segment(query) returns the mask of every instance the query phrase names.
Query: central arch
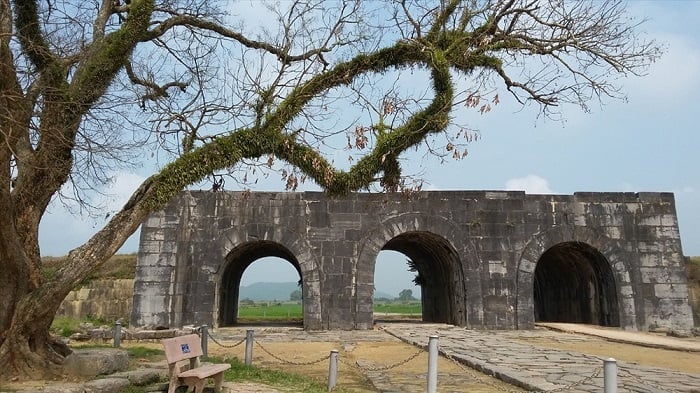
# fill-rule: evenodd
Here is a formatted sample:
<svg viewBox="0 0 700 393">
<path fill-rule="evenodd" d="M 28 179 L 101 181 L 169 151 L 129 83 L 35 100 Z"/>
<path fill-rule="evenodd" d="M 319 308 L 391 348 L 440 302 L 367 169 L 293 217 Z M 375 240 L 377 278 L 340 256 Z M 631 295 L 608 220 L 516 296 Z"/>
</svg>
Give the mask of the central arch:
<svg viewBox="0 0 700 393">
<path fill-rule="evenodd" d="M 410 267 L 415 270 L 417 274 L 415 281 L 421 288 L 422 321 L 427 322 L 448 323 L 457 324 L 455 298 L 455 289 L 456 281 L 454 277 L 459 264 L 459 257 L 457 253 L 447 240 L 433 233 L 424 231 L 413 231 L 400 234 L 387 242 L 382 249 L 400 252 L 408 257 Z"/>
<path fill-rule="evenodd" d="M 219 288 L 219 311 L 218 326 L 228 326 L 235 325 L 237 321 L 240 287 L 241 279 L 245 270 L 254 262 L 261 258 L 268 257 L 275 257 L 283 259 L 292 264 L 299 275 L 301 283 L 303 277 L 299 262 L 289 250 L 280 244 L 270 241 L 250 241 L 242 244 L 236 247 L 226 255 L 224 264 L 225 268 L 221 277 L 221 282 Z"/>
<path fill-rule="evenodd" d="M 480 262 L 472 244 L 460 237 L 461 227 L 445 217 L 431 214 L 407 213 L 394 216 L 382 222 L 359 241 L 357 269 L 361 273 L 356 287 L 359 301 L 356 311 L 359 317 L 371 327 L 374 322 L 373 307 L 374 277 L 377 255 L 383 250 L 390 250 L 399 252 L 411 259 L 423 284 L 421 290 L 423 321 L 439 321 L 461 326 L 476 327 L 481 326 L 483 318 L 482 288 L 480 278 Z"/>
<path fill-rule="evenodd" d="M 584 242 L 562 242 L 555 245 L 542 254 L 535 269 L 533 289 L 535 322 L 561 322 L 582 323 L 606 326 L 619 326 L 619 307 L 615 279 L 608 260 L 597 250 Z"/>
</svg>

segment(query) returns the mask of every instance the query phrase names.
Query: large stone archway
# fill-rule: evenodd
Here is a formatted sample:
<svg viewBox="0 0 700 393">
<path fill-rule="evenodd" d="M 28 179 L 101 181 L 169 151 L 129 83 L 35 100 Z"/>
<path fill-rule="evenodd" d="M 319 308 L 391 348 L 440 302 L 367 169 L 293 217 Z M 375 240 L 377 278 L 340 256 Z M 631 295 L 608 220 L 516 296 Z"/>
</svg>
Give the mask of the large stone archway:
<svg viewBox="0 0 700 393">
<path fill-rule="evenodd" d="M 335 198 L 316 192 L 293 193 L 275 192 L 265 193 L 186 191 L 162 210 L 151 215 L 142 225 L 131 321 L 133 326 L 172 326 L 229 323 L 232 315 L 218 313 L 246 265 L 256 254 L 278 255 L 293 264 L 302 277 L 305 329 L 372 329 L 375 258 L 382 249 L 401 251 L 417 263 L 422 275 L 431 280 L 425 296 L 426 319 L 475 328 L 526 329 L 535 326 L 534 288 L 538 261 L 545 267 L 541 280 L 546 283 L 548 274 L 563 274 L 546 266 L 562 260 L 557 244 L 584 244 L 597 256 L 582 258 L 590 262 L 572 265 L 577 274 L 570 280 L 590 286 L 568 300 L 605 299 L 597 306 L 570 312 L 577 319 L 633 329 L 667 328 L 684 329 L 693 325 L 687 282 L 673 195 L 666 193 L 577 193 L 573 195 L 531 195 L 515 191 L 433 191 L 408 195 L 359 193 Z"/>
<path fill-rule="evenodd" d="M 545 291 L 541 296 L 568 296 L 567 300 L 571 301 L 571 295 L 579 302 L 584 300 L 580 296 L 596 293 L 596 301 L 601 301 L 600 296 L 603 296 L 605 305 L 600 305 L 598 310 L 611 314 L 603 325 L 636 328 L 634 289 L 630 282 L 630 271 L 623 258 L 624 250 L 619 243 L 586 227 L 557 226 L 532 237 L 523 250 L 518 264 L 517 277 L 517 294 L 516 313 L 517 329 L 532 328 L 535 321 L 535 314 L 538 310 L 535 303 L 535 293 L 538 264 L 545 264 L 540 276 L 546 282 L 539 282 L 538 288 Z M 552 267 L 559 264 L 561 268 L 571 267 L 564 277 L 554 277 L 550 280 L 542 275 L 557 269 Z M 575 284 L 579 291 L 577 296 L 567 291 L 562 280 L 577 277 L 581 280 Z M 585 308 L 580 304 L 575 307 L 581 312 L 577 316 L 568 318 L 571 322 L 585 322 L 574 320 L 584 318 L 583 312 Z M 582 286 L 590 284 L 592 276 L 596 277 L 594 281 L 597 288 L 592 291 Z M 566 306 L 562 298 L 560 303 L 550 303 L 553 307 L 559 310 Z M 546 284 L 558 279 L 561 285 L 550 285 L 549 290 L 545 289 Z M 562 256 L 565 251 L 571 252 L 567 259 Z M 592 317 L 586 316 L 586 322 L 592 323 Z M 547 299 L 539 299 L 549 304 Z M 568 288 L 573 292 L 577 288 Z M 564 245 L 575 245 L 568 248 Z M 566 313 L 562 311 L 554 314 Z"/>
</svg>

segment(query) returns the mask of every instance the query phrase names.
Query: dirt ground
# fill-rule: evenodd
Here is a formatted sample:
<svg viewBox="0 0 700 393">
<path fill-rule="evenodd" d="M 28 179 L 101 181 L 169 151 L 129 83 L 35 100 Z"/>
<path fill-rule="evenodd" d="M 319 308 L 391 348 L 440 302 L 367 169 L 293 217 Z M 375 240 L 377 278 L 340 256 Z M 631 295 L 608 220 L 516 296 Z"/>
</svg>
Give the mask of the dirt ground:
<svg viewBox="0 0 700 393">
<path fill-rule="evenodd" d="M 393 385 L 403 386 L 405 391 L 424 391 L 426 384 L 426 366 L 428 361 L 426 352 L 403 342 L 387 341 L 385 342 L 359 342 L 352 345 L 344 345 L 334 342 L 271 342 L 254 345 L 253 364 L 260 367 L 281 370 L 311 377 L 323 383 L 327 382 L 329 362 L 325 359 L 332 349 L 338 350 L 339 365 L 338 370 L 338 386 L 359 393 L 377 392 L 365 374 L 376 369 L 382 369 L 411 358 L 410 361 L 386 371 L 379 371 L 387 376 Z M 516 392 L 520 389 L 441 357 L 438 363 L 438 387 L 440 391 L 489 392 L 511 390 Z M 211 356 L 244 358 L 244 349 L 242 345 L 234 350 L 213 346 L 208 351 Z M 456 381 L 449 377 L 453 375 L 463 376 L 467 374 L 467 378 Z M 318 363 L 314 361 L 324 359 Z"/>
<path fill-rule="evenodd" d="M 275 339 L 257 339 L 253 352 L 253 364 L 260 367 L 286 371 L 312 377 L 323 383 L 328 379 L 328 357 L 331 350 L 338 350 L 339 365 L 337 385 L 351 391 L 362 393 L 377 391 L 366 375 L 372 375 L 375 380 L 384 378 L 390 386 L 402 386 L 402 391 L 409 392 L 425 391 L 427 355 L 425 351 L 399 341 L 387 334 L 385 341 L 377 332 L 369 341 L 355 340 L 336 340 L 325 338 L 297 340 L 286 337 L 282 331 Z M 557 339 L 541 337 L 520 337 L 516 339 L 524 343 L 545 347 L 576 351 L 603 357 L 613 357 L 620 361 L 675 370 L 687 373 L 700 374 L 700 352 L 688 352 L 645 347 L 608 341 L 604 339 L 580 334 L 563 333 L 551 336 Z M 519 389 L 440 356 L 438 367 L 438 390 L 442 392 L 489 392 L 518 391 Z M 244 359 L 245 344 L 230 348 L 210 343 L 209 356 Z M 249 384 L 240 386 L 246 388 L 238 391 L 275 392 L 282 391 Z M 161 348 L 159 343 L 124 342 L 123 346 L 142 346 Z M 17 388 L 36 386 L 37 382 L 13 386 Z"/>
</svg>

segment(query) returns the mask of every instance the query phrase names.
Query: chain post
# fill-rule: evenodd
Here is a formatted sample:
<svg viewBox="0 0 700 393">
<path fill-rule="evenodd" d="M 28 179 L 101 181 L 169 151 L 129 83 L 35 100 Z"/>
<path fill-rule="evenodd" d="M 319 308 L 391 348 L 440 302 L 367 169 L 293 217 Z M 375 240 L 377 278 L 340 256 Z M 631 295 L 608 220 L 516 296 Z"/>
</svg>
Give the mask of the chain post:
<svg viewBox="0 0 700 393">
<path fill-rule="evenodd" d="M 337 383 L 338 361 L 338 350 L 334 349 L 330 351 L 329 371 L 328 384 L 328 392 L 332 391 L 335 387 Z"/>
<path fill-rule="evenodd" d="M 115 324 L 114 331 L 113 340 L 114 338 L 114 344 L 113 344 L 115 348 L 120 348 L 121 338 L 121 330 L 122 326 L 121 322 L 117 321 Z"/>
<path fill-rule="evenodd" d="M 245 364 L 248 366 L 252 365 L 253 350 L 254 336 L 254 330 L 250 329 L 246 331 L 246 337 L 245 360 Z"/>
<path fill-rule="evenodd" d="M 428 350 L 428 365 L 427 388 L 427 393 L 437 393 L 437 381 L 438 359 L 438 336 L 433 335 L 429 337 Z"/>
<path fill-rule="evenodd" d="M 208 326 L 206 325 L 201 325 L 200 329 L 201 337 L 200 335 L 201 341 L 201 345 L 203 354 L 202 357 L 205 361 L 207 359 L 208 355 Z"/>
<path fill-rule="evenodd" d="M 617 364 L 615 358 L 608 358 L 603 361 L 604 365 L 603 367 L 604 371 L 604 393 L 617 393 Z"/>
</svg>

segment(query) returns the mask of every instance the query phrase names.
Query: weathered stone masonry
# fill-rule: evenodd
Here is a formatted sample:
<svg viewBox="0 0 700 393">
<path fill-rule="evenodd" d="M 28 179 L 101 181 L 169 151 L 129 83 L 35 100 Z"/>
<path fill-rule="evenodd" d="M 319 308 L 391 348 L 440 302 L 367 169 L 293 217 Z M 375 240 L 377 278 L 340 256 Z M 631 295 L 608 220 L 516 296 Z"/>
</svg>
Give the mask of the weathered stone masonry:
<svg viewBox="0 0 700 393">
<path fill-rule="evenodd" d="M 333 199 L 321 193 L 184 192 L 161 211 L 150 216 L 142 226 L 131 325 L 181 326 L 191 324 L 227 325 L 235 323 L 239 284 L 244 270 L 254 261 L 265 256 L 281 257 L 293 264 L 301 276 L 304 308 L 304 326 L 308 329 L 370 329 L 373 324 L 372 302 L 376 256 L 383 249 L 397 250 L 408 256 L 417 266 L 422 284 L 423 319 L 477 328 L 528 329 L 537 320 L 581 322 L 644 330 L 657 327 L 688 329 L 693 323 L 688 297 L 686 272 L 672 193 L 578 193 L 572 195 L 530 195 L 522 192 L 482 191 L 444 191 L 422 192 L 412 196 L 359 193 Z"/>
</svg>

